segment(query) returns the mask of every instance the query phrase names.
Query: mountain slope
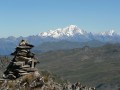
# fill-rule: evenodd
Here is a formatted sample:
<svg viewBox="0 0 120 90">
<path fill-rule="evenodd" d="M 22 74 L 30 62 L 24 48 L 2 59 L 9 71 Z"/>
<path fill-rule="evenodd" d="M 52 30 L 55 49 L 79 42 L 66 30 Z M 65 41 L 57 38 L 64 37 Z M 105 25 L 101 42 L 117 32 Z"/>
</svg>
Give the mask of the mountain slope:
<svg viewBox="0 0 120 90">
<path fill-rule="evenodd" d="M 77 80 L 81 82 L 91 86 L 95 86 L 102 89 L 99 90 L 107 90 L 105 89 L 108 88 L 116 90 L 119 90 L 114 88 L 116 87 L 119 88 L 120 75 L 119 77 L 120 71 L 119 73 L 120 67 L 120 44 L 112 45 L 113 44 L 109 44 L 102 47 L 96 48 L 91 48 L 87 47 L 75 49 L 69 50 L 61 50 L 52 52 L 52 51 L 36 55 L 38 56 L 41 63 L 41 65 L 37 67 L 39 67 L 42 69 L 46 69 L 52 71 L 53 71 L 59 75 L 64 77 L 64 78 L 69 80 L 73 82 Z M 98 90 L 100 89 L 96 89 Z"/>
<path fill-rule="evenodd" d="M 119 90 L 120 78 L 120 44 L 108 44 L 106 45 L 101 47 L 91 48 L 87 46 L 86 46 L 82 48 L 78 48 L 70 50 L 65 50 L 51 51 L 43 53 L 38 53 L 37 51 L 37 56 L 40 62 L 40 65 L 36 66 L 41 70 L 48 70 L 55 73 L 60 76 L 64 77 L 66 79 L 71 81 L 72 82 L 81 81 L 82 84 L 90 86 L 96 86 L 97 90 Z M 9 62 L 9 59 L 5 57 L 1 57 L 3 58 L 0 58 L 0 63 L 2 67 L 0 67 L 1 72 L 4 68 L 5 69 L 7 63 L 2 63 L 5 62 Z"/>
<path fill-rule="evenodd" d="M 77 42 L 65 41 L 51 42 L 45 42 L 40 45 L 36 46 L 33 50 L 35 52 L 46 52 L 50 51 L 63 50 L 67 50 L 75 48 L 81 48 L 85 46 L 94 47 L 99 47 L 104 45 L 105 43 L 99 41 L 93 40 L 92 41 L 86 42 Z"/>
<path fill-rule="evenodd" d="M 62 29 L 60 28 L 55 30 L 51 30 L 47 32 L 43 32 L 38 35 L 40 36 L 47 37 L 60 38 L 64 38 L 66 36 L 67 37 L 68 35 L 68 37 L 76 35 L 76 34 L 83 35 L 87 34 L 87 32 L 83 30 L 82 30 L 75 25 L 71 25 L 67 27 Z"/>
</svg>

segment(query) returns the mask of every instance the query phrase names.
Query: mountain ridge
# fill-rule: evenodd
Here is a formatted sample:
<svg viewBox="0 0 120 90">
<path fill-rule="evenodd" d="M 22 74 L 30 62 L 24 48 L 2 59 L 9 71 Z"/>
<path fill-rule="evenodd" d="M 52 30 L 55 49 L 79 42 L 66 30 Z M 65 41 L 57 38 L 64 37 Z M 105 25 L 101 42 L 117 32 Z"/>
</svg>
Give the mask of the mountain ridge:
<svg viewBox="0 0 120 90">
<path fill-rule="evenodd" d="M 120 62 L 119 57 L 120 59 L 120 44 L 107 44 L 103 46 L 95 48 L 87 47 L 79 48 L 68 50 L 51 51 L 43 53 L 37 53 L 39 60 L 43 63 L 39 66 L 41 69 L 44 68 L 48 70 L 53 71 L 57 74 L 72 82 L 77 81 L 75 80 L 81 81 L 81 83 L 92 86 L 96 86 L 97 88 L 95 89 L 100 90 L 118 90 L 120 81 L 119 71 L 120 67 L 119 62 Z M 58 70 L 59 68 L 59 72 Z"/>
<path fill-rule="evenodd" d="M 6 38 L 0 38 L 0 54 L 5 55 L 7 54 L 8 55 L 14 50 L 14 46 L 15 48 L 17 44 L 18 46 L 19 41 L 22 41 L 20 40 L 25 39 L 32 44 L 36 45 L 34 46 L 39 46 L 44 43 L 50 42 L 52 43 L 57 42 L 60 44 L 59 42 L 66 41 L 74 43 L 81 43 L 85 44 L 81 46 L 85 46 L 87 42 L 88 43 L 91 43 L 91 44 L 87 44 L 89 45 L 95 45 L 95 46 L 96 47 L 97 45 L 100 46 L 97 44 L 96 46 L 95 43 L 95 42 L 94 43 L 94 44 L 91 42 L 96 41 L 103 43 L 101 44 L 112 43 L 120 43 L 120 34 L 117 33 L 113 30 L 100 33 L 98 33 L 86 32 L 85 30 L 81 29 L 75 25 L 71 25 L 66 27 L 65 28 L 61 28 L 54 30 L 46 31 L 48 32 L 43 32 L 37 35 L 33 35 L 26 37 L 21 37 L 23 36 L 18 37 L 10 36 Z M 57 49 L 57 50 L 62 48 L 63 47 L 65 46 L 61 45 L 59 46 L 63 46 Z M 78 48 L 74 46 L 73 46 L 71 47 Z M 55 46 L 54 44 L 53 48 Z M 69 46 L 69 43 L 68 44 Z"/>
<path fill-rule="evenodd" d="M 75 25 L 71 25 L 64 28 L 59 28 L 54 30 L 49 30 L 50 31 L 42 32 L 38 34 L 38 36 L 44 36 L 44 37 L 50 36 L 51 37 L 57 38 L 60 37 L 60 34 L 61 36 L 66 35 L 66 36 L 72 36 L 76 34 L 79 34 L 79 35 L 93 34 L 93 35 L 107 35 L 107 36 L 113 36 L 114 34 L 120 35 L 116 33 L 115 30 L 109 30 L 110 31 L 100 32 L 100 33 L 92 33 L 92 32 L 88 32 L 84 30 L 79 28 L 78 26 Z M 58 36 L 57 35 L 58 35 Z M 54 36 L 55 36 L 55 37 Z M 57 37 L 56 37 L 57 36 Z"/>
<path fill-rule="evenodd" d="M 35 35 L 30 35 L 25 37 L 21 36 L 17 37 L 11 36 L 9 36 L 5 38 L 0 38 L 1 39 L 10 39 L 8 40 L 12 39 L 23 38 L 32 37 L 36 37 L 34 36 L 38 37 L 36 36 L 43 37 L 51 37 L 55 38 L 59 37 L 66 35 L 67 36 L 72 36 L 77 34 L 82 35 L 86 35 L 90 34 L 95 35 L 97 35 L 101 36 L 99 35 L 104 36 L 110 36 L 119 35 L 120 37 L 120 34 L 116 32 L 114 32 L 116 31 L 112 29 L 107 31 L 97 33 L 89 32 L 88 32 L 83 29 L 82 29 L 75 25 L 70 25 L 64 28 L 60 28 L 53 30 L 46 31 L 44 32 L 40 32 L 39 34 Z M 56 35 L 59 34 L 58 36 Z M 55 34 L 55 37 L 54 36 Z"/>
</svg>

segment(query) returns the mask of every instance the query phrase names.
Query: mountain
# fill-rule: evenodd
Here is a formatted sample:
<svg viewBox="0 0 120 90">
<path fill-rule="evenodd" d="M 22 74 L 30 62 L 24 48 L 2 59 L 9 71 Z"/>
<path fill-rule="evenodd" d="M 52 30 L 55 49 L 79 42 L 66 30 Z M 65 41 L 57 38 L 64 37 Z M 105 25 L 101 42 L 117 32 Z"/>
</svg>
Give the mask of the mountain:
<svg viewBox="0 0 120 90">
<path fill-rule="evenodd" d="M 72 82 L 79 81 L 84 84 L 90 86 L 96 86 L 96 90 L 119 90 L 120 80 L 120 44 L 108 44 L 101 47 L 92 48 L 90 47 L 77 48 L 75 49 L 67 50 L 51 51 L 43 53 L 37 53 L 37 57 L 38 57 L 41 63 L 38 67 L 42 69 L 53 71 L 58 75 L 59 75 Z"/>
<path fill-rule="evenodd" d="M 95 40 L 91 40 L 93 41 L 83 42 L 77 42 L 65 41 L 51 42 L 45 42 L 37 46 L 32 50 L 35 52 L 44 52 L 51 51 L 62 50 L 66 50 L 76 48 L 81 48 L 85 46 L 94 47 L 99 47 L 104 45 L 105 43 Z"/>
<path fill-rule="evenodd" d="M 110 30 L 110 31 L 100 33 L 100 35 L 106 36 L 110 36 L 117 35 L 117 34 L 114 30 Z"/>
<path fill-rule="evenodd" d="M 42 38 L 50 38 L 56 40 L 54 39 L 59 40 L 63 40 L 74 41 L 81 42 L 85 42 L 93 40 L 97 40 L 103 42 L 111 42 L 113 43 L 120 42 L 119 39 L 120 39 L 120 35 L 118 34 L 113 30 L 108 31 L 95 34 L 90 32 L 90 33 L 87 32 L 82 29 L 81 29 L 75 25 L 71 25 L 65 28 L 60 28 L 55 30 L 51 30 L 47 32 L 43 32 L 38 35 L 39 36 Z"/>
<path fill-rule="evenodd" d="M 69 50 L 65 50 L 51 51 L 43 53 L 36 53 L 36 56 L 40 62 L 41 63 L 37 65 L 37 68 L 41 71 L 47 70 L 48 71 L 53 72 L 57 75 L 54 76 L 59 76 L 63 78 L 54 78 L 53 76 L 53 80 L 56 80 L 62 82 L 61 80 L 67 80 L 73 83 L 77 82 L 75 81 L 79 81 L 83 84 L 81 85 L 86 85 L 90 87 L 96 87 L 96 90 L 119 90 L 120 88 L 120 66 L 120 44 L 106 44 L 105 46 L 93 48 L 86 46 L 82 48 L 78 48 Z M 1 75 L 10 61 L 11 59 L 5 56 L 0 56 L 0 69 L 2 72 L 0 72 Z M 45 77 L 49 75 L 49 73 L 45 71 L 44 73 Z M 47 81 L 49 81 L 49 78 L 47 78 Z"/>
<path fill-rule="evenodd" d="M 113 30 L 112 30 L 105 32 L 94 34 L 96 33 L 88 32 L 84 31 L 86 30 L 81 29 L 75 25 L 71 25 L 69 26 L 64 28 L 60 28 L 55 30 L 51 30 L 46 32 L 42 32 L 37 35 L 33 35 L 26 37 L 22 37 L 22 36 L 17 38 L 12 36 L 11 36 L 7 38 L 0 38 L 0 55 L 9 55 L 14 49 L 20 40 L 25 39 L 39 48 L 39 51 L 41 48 L 41 51 L 48 51 L 52 49 L 50 48 L 54 48 L 51 50 L 68 49 L 82 47 L 86 45 L 91 46 L 95 45 L 96 48 L 96 46 L 100 46 L 104 44 L 109 43 L 120 43 L 120 35 Z M 43 50 L 46 45 L 47 45 L 48 50 Z M 101 44 L 99 45 L 98 42 L 101 42 Z M 58 45 L 56 49 L 55 46 L 57 45 Z M 94 43 L 94 44 L 91 43 L 95 42 Z M 50 47 L 48 46 L 51 45 Z M 96 45 L 95 43 L 96 41 Z M 64 46 L 65 45 L 67 46 Z"/>
<path fill-rule="evenodd" d="M 51 30 L 47 32 L 43 32 L 39 34 L 39 36 L 46 37 L 60 38 L 71 37 L 77 35 L 83 35 L 87 34 L 87 32 L 83 30 L 82 30 L 75 25 L 70 25 L 70 26 L 62 29 L 60 28 L 55 30 Z"/>
</svg>

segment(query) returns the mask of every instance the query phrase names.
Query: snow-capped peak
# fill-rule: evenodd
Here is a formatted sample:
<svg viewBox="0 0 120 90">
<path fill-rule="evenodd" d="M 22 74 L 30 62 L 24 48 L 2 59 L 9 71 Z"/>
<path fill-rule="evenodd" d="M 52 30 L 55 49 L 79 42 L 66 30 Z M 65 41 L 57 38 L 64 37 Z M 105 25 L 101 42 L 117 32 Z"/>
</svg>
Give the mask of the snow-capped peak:
<svg viewBox="0 0 120 90">
<path fill-rule="evenodd" d="M 115 32 L 114 30 L 111 30 L 107 33 L 112 36 Z"/>
<path fill-rule="evenodd" d="M 86 34 L 87 32 L 79 28 L 75 25 L 71 25 L 65 28 L 61 28 L 63 29 L 60 28 L 55 30 L 52 30 L 45 32 L 40 33 L 39 36 L 44 36 L 45 37 L 49 36 L 50 37 L 57 38 L 65 36 L 70 37 L 68 36 L 73 36 L 77 34 L 82 35 Z"/>
<path fill-rule="evenodd" d="M 76 25 L 75 25 L 71 25 L 66 28 L 69 28 L 70 30 L 79 29 Z"/>
<path fill-rule="evenodd" d="M 112 36 L 117 33 L 113 30 L 109 30 L 111 31 L 108 31 L 100 33 L 100 35 L 105 35 L 103 36 L 109 35 L 107 36 Z"/>
<path fill-rule="evenodd" d="M 81 29 L 75 25 L 71 25 L 65 28 L 63 28 L 63 31 L 67 31 L 65 32 L 70 33 L 70 31 L 72 35 L 77 34 L 81 34 L 82 35 L 87 33 L 87 32 Z"/>
</svg>

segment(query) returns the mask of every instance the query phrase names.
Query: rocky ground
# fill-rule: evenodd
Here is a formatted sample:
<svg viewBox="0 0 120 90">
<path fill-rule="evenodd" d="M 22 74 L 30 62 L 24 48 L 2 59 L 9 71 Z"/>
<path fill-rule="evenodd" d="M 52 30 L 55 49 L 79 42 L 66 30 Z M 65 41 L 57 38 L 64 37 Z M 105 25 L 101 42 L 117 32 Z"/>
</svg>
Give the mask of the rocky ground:
<svg viewBox="0 0 120 90">
<path fill-rule="evenodd" d="M 40 75 L 38 72 L 32 73 L 28 75 L 26 75 L 22 77 L 15 80 L 7 80 L 1 79 L 0 82 L 0 90 L 95 90 L 95 88 L 84 86 L 86 85 L 81 85 L 81 83 L 79 82 L 75 82 L 77 83 L 73 84 L 60 78 L 56 77 L 48 72 L 46 71 L 41 71 Z"/>
</svg>

